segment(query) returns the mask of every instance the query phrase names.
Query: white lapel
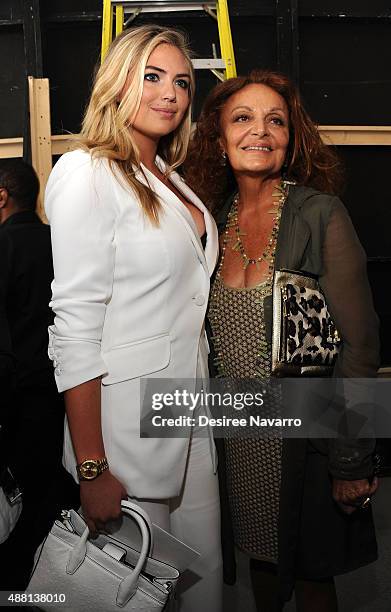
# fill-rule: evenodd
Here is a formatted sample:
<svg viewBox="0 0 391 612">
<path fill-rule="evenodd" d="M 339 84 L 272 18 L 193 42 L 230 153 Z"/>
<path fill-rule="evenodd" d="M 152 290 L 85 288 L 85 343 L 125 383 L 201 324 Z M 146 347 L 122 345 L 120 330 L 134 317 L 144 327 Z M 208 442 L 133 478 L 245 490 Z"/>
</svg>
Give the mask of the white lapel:
<svg viewBox="0 0 391 612">
<path fill-rule="evenodd" d="M 206 247 L 204 251 L 197 229 L 196 225 L 189 211 L 175 194 L 154 175 L 148 169 L 144 167 L 147 174 L 148 178 L 153 184 L 157 194 L 162 197 L 163 201 L 167 200 L 174 205 L 171 208 L 181 220 L 196 250 L 199 257 L 210 276 L 212 275 L 218 258 L 218 234 L 216 225 L 213 218 L 205 206 L 177 172 L 173 172 L 169 175 L 169 179 L 188 201 L 195 205 L 203 214 L 204 218 L 207 237 Z M 158 166 L 163 173 L 166 168 L 166 163 L 157 155 L 156 160 Z"/>
<path fill-rule="evenodd" d="M 190 202 L 196 206 L 203 213 L 205 223 L 207 238 L 205 250 L 205 255 L 208 266 L 210 276 L 212 275 L 218 259 L 218 233 L 216 224 L 212 216 L 201 200 L 198 197 L 186 183 L 183 178 L 176 172 L 172 172 L 169 176 L 170 180 L 185 197 Z"/>
</svg>

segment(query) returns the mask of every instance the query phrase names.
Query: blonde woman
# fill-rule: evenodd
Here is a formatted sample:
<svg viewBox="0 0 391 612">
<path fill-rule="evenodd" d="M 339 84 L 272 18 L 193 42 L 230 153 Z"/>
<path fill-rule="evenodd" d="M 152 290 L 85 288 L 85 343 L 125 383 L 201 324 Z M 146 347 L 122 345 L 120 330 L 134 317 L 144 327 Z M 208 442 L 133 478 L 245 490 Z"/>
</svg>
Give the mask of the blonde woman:
<svg viewBox="0 0 391 612">
<path fill-rule="evenodd" d="M 51 226 L 55 275 L 52 304 L 56 317 L 50 332 L 50 349 L 59 391 L 65 391 L 67 416 L 64 452 L 65 466 L 80 483 L 81 504 L 90 529 L 95 532 L 120 515 L 120 499 L 130 496 L 146 509 L 153 520 L 202 554 L 192 569 L 194 581 L 181 595 L 181 611 L 220 610 L 221 572 L 218 488 L 213 448 L 208 438 L 139 439 L 141 377 L 190 378 L 207 374 L 207 353 L 204 326 L 210 276 L 217 260 L 217 231 L 209 212 L 175 171 L 186 156 L 191 124 L 191 100 L 194 90 L 194 75 L 185 40 L 179 32 L 149 25 L 129 30 L 115 40 L 97 74 L 83 124 L 79 149 L 63 155 L 52 171 L 46 193 L 46 210 Z"/>
</svg>

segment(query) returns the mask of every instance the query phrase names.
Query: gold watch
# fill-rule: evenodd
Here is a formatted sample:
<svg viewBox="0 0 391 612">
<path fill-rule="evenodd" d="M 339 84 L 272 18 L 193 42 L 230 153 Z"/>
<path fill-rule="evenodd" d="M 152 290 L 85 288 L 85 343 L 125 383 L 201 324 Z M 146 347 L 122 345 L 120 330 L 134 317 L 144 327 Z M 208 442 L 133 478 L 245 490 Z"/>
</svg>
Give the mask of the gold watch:
<svg viewBox="0 0 391 612">
<path fill-rule="evenodd" d="M 86 481 L 93 480 L 105 471 L 109 467 L 106 457 L 99 459 L 87 459 L 82 462 L 76 466 L 78 476 L 80 481 Z"/>
</svg>

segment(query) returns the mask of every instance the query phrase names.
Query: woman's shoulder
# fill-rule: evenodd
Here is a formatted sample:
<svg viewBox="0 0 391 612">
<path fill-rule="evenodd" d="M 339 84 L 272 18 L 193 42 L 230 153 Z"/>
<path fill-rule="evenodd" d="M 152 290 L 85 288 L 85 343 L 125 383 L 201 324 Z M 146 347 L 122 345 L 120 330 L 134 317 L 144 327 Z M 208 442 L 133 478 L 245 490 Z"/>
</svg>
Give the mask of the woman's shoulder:
<svg viewBox="0 0 391 612">
<path fill-rule="evenodd" d="M 74 172 L 86 175 L 92 174 L 92 172 L 102 166 L 107 166 L 107 160 L 104 158 L 93 158 L 90 152 L 84 149 L 80 148 L 67 152 L 61 156 L 53 168 L 52 173 L 59 178 L 60 177 Z"/>
<path fill-rule="evenodd" d="M 308 186 L 296 185 L 291 185 L 289 192 L 288 203 L 294 208 L 304 217 L 307 222 L 315 221 L 321 219 L 327 222 L 332 212 L 336 210 L 344 210 L 346 209 L 337 195 L 320 191 Z"/>
<path fill-rule="evenodd" d="M 340 199 L 334 194 L 320 191 L 309 186 L 299 185 L 291 185 L 289 191 L 289 201 L 297 208 L 326 208 L 331 206 Z"/>
<path fill-rule="evenodd" d="M 114 176 L 110 171 L 108 160 L 104 157 L 94 158 L 89 151 L 80 148 L 67 152 L 61 156 L 52 169 L 46 188 L 46 197 L 52 193 L 57 193 L 59 189 L 63 190 L 76 189 L 94 191 L 98 188 L 104 188 L 105 185 L 110 184 L 110 178 Z"/>
<path fill-rule="evenodd" d="M 116 201 L 113 195 L 113 184 L 112 179 L 113 175 L 110 171 L 107 158 L 94 158 L 88 150 L 76 149 L 62 155 L 53 168 L 48 180 L 45 192 L 45 209 L 49 220 L 52 213 L 53 207 L 66 207 L 70 212 L 73 208 L 89 210 L 104 201 L 105 209 L 116 209 Z"/>
</svg>

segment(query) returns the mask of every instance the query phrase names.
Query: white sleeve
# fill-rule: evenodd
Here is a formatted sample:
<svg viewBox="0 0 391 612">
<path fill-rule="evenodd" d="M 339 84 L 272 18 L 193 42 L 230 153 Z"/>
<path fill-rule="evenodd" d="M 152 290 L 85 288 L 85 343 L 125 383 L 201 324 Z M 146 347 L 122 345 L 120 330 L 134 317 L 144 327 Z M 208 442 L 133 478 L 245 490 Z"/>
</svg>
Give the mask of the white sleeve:
<svg viewBox="0 0 391 612">
<path fill-rule="evenodd" d="M 115 256 L 114 235 L 116 218 L 112 182 L 114 178 L 103 161 L 92 162 L 89 154 L 81 151 L 75 151 L 63 156 L 53 169 L 46 191 L 45 206 L 51 228 L 54 274 L 51 305 L 55 314 L 54 325 L 49 328 L 49 356 L 54 361 L 56 382 L 59 391 L 64 391 L 106 373 L 107 369 L 101 355 L 101 341 L 107 303 L 111 298 Z"/>
</svg>

